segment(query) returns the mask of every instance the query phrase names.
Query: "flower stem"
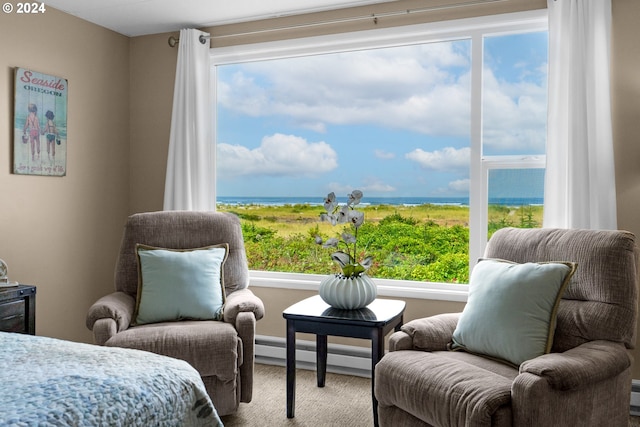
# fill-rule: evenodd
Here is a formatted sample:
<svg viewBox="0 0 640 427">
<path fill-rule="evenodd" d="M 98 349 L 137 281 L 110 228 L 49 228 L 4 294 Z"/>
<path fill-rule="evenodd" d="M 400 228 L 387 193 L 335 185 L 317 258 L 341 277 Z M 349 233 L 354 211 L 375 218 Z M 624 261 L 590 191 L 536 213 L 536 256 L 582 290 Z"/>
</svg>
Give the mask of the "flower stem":
<svg viewBox="0 0 640 427">
<path fill-rule="evenodd" d="M 357 245 L 358 229 L 359 228 L 355 227 L 355 239 L 354 244 L 353 261 L 354 265 L 357 261 L 356 260 L 357 250 Z"/>
</svg>

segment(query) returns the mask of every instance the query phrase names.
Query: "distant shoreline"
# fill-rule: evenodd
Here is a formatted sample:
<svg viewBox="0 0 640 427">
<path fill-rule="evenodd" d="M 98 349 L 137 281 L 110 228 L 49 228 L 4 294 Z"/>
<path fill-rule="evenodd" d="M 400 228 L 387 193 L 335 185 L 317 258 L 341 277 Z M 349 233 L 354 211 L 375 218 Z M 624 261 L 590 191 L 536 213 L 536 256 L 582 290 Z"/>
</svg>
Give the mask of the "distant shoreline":
<svg viewBox="0 0 640 427">
<path fill-rule="evenodd" d="M 435 205 L 469 207 L 469 197 L 365 197 L 361 203 L 362 206 L 394 205 L 397 206 L 408 206 Z M 249 205 L 270 206 L 301 205 L 321 206 L 323 202 L 322 198 L 316 197 L 298 197 L 294 196 L 274 197 L 237 197 L 221 196 L 217 198 L 217 204 L 243 206 Z M 528 198 L 489 198 L 489 205 L 512 206 L 543 206 L 543 198 L 532 197 Z M 346 197 L 337 200 L 341 203 L 346 202 Z"/>
</svg>

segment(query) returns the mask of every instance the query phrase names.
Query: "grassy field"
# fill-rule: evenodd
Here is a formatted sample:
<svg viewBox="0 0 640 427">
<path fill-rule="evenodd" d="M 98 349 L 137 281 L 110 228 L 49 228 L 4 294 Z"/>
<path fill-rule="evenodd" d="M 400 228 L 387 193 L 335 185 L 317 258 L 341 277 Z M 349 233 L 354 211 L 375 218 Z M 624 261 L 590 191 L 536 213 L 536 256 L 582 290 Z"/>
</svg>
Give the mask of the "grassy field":
<svg viewBox="0 0 640 427">
<path fill-rule="evenodd" d="M 284 237 L 297 234 L 306 234 L 309 228 L 318 225 L 322 231 L 330 232 L 332 228 L 330 224 L 319 222 L 319 215 L 324 212 L 323 206 L 314 206 L 305 204 L 273 206 L 263 205 L 230 205 L 218 204 L 217 209 L 222 212 L 230 212 L 237 215 L 245 222 L 251 222 L 258 226 L 273 229 L 280 235 Z M 431 222 L 444 227 L 456 225 L 468 227 L 469 210 L 467 206 L 426 204 L 417 206 L 387 205 L 365 206 L 357 209 L 365 211 L 365 221 L 371 223 L 379 223 L 382 219 L 394 215 L 399 215 L 406 218 L 413 218 L 419 223 Z M 488 213 L 490 230 L 508 226 L 521 227 L 539 227 L 542 222 L 542 206 L 511 207 L 491 205 Z"/>
<path fill-rule="evenodd" d="M 369 273 L 374 277 L 447 282 L 468 282 L 468 228 L 469 208 L 465 206 L 424 204 L 417 206 L 387 205 L 363 206 L 357 209 L 365 212 L 365 223 L 360 230 L 358 247 L 362 249 L 361 255 L 373 255 L 375 262 Z M 345 227 L 318 221 L 320 214 L 324 212 L 323 207 L 304 204 L 275 206 L 265 205 L 222 205 L 217 206 L 218 211 L 235 213 L 241 219 L 250 268 L 260 270 L 317 273 L 325 273 L 334 271 L 328 252 L 313 243 L 314 236 L 319 235 L 325 238 L 337 236 Z M 509 207 L 494 205 L 489 207 L 489 235 L 501 227 L 540 227 L 542 222 L 542 206 Z"/>
</svg>

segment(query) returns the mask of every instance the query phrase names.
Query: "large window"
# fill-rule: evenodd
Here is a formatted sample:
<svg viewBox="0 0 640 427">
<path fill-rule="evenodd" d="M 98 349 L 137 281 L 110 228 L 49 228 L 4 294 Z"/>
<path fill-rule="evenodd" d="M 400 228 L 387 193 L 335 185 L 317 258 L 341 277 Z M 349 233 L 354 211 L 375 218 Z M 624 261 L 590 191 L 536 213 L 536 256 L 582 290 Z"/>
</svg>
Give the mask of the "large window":
<svg viewBox="0 0 640 427">
<path fill-rule="evenodd" d="M 545 16 L 537 12 L 403 28 L 212 50 L 217 154 L 216 183 L 218 209 L 237 213 L 242 218 L 248 253 L 254 270 L 278 272 L 327 274 L 331 267 L 328 253 L 312 243 L 314 234 L 328 235 L 339 231 L 317 221 L 324 195 L 332 191 L 343 198 L 353 189 L 363 190 L 367 225 L 359 236 L 376 259 L 372 275 L 391 285 L 425 287 L 437 282 L 451 284 L 467 283 L 469 272 L 491 233 L 504 226 L 540 227 L 542 219 L 546 117 L 547 34 Z"/>
</svg>

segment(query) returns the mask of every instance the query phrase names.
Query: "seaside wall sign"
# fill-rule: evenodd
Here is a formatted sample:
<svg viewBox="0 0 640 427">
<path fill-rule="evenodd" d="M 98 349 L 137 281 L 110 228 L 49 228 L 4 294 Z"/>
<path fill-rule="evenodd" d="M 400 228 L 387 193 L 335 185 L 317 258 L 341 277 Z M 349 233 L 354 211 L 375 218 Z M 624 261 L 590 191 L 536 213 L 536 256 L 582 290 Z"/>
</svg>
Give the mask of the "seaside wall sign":
<svg viewBox="0 0 640 427">
<path fill-rule="evenodd" d="M 23 68 L 16 68 L 15 72 L 13 152 L 13 173 L 27 175 L 66 176 L 67 140 L 67 107 L 68 83 L 66 79 Z"/>
</svg>

